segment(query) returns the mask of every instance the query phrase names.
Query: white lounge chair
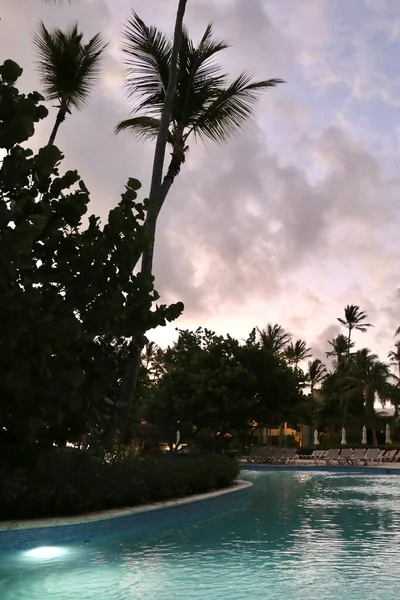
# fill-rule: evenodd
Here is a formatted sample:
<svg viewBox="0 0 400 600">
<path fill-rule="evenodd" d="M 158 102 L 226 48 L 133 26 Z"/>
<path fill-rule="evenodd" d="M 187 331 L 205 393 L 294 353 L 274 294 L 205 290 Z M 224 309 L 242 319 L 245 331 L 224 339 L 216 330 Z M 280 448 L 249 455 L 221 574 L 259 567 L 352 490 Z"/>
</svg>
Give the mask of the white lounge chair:
<svg viewBox="0 0 400 600">
<path fill-rule="evenodd" d="M 283 460 L 284 464 L 297 463 L 299 458 L 296 448 L 287 448 L 285 451 Z"/>
<path fill-rule="evenodd" d="M 337 461 L 339 465 L 353 464 L 352 461 L 352 457 L 354 452 L 352 448 L 346 448 L 341 450 L 339 456 L 337 457 Z"/>
<path fill-rule="evenodd" d="M 327 465 L 332 463 L 334 460 L 338 461 L 339 449 L 329 449 L 324 457 L 323 457 L 326 462 Z"/>
<path fill-rule="evenodd" d="M 381 462 L 393 462 L 397 460 L 397 456 L 399 455 L 399 451 L 397 450 L 389 450 L 387 451 L 386 451 L 381 460 L 383 461 Z"/>
<path fill-rule="evenodd" d="M 351 458 L 351 463 L 354 465 L 359 465 L 364 458 L 366 451 L 366 450 L 362 448 L 357 448 L 359 449 L 355 449 Z"/>
<path fill-rule="evenodd" d="M 369 448 L 366 452 L 362 460 L 366 466 L 375 463 L 375 464 L 379 463 L 382 455 L 382 451 L 380 449 L 376 448 Z"/>
</svg>

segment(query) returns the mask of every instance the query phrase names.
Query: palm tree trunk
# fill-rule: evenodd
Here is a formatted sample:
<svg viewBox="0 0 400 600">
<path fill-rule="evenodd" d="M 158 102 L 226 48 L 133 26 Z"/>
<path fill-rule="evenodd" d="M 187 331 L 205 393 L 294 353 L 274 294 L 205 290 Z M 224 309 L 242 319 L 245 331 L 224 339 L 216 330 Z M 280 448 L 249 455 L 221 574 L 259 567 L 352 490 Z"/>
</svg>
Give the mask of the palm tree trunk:
<svg viewBox="0 0 400 600">
<path fill-rule="evenodd" d="M 51 133 L 49 140 L 47 144 L 48 146 L 53 145 L 59 128 L 61 124 L 65 119 L 68 110 L 66 106 L 60 106 L 60 107 L 58 111 L 56 119 L 55 124 Z"/>
<path fill-rule="evenodd" d="M 183 19 L 185 12 L 187 0 L 179 0 L 174 33 L 174 38 L 169 73 L 169 81 L 162 110 L 154 157 L 147 216 L 146 221 L 146 244 L 143 254 L 141 272 L 144 276 L 150 278 L 152 274 L 156 226 L 162 185 L 162 177 L 170 118 L 177 85 L 177 63 L 182 37 Z M 136 390 L 140 365 L 140 357 L 144 342 L 143 336 L 135 336 L 132 342 L 132 353 L 129 362 L 126 381 L 124 381 L 122 399 L 122 404 L 125 408 L 126 414 L 120 433 L 121 442 L 123 442 Z"/>
<path fill-rule="evenodd" d="M 122 445 L 125 441 L 131 415 L 134 397 L 134 391 L 132 394 L 132 390 L 136 390 L 137 383 L 140 366 L 141 350 L 145 342 L 144 339 L 139 345 L 139 349 L 137 347 L 139 336 L 134 336 L 130 344 L 129 353 L 123 383 L 121 395 L 121 400 L 122 418 L 118 428 L 120 433 L 120 442 Z"/>
<path fill-rule="evenodd" d="M 342 428 L 346 426 L 348 409 L 349 405 L 349 396 L 348 394 L 345 403 L 343 414 L 342 424 Z M 350 356 L 350 352 L 351 334 L 351 329 L 349 328 L 348 338 L 347 359 L 347 364 L 348 366 Z"/>
<path fill-rule="evenodd" d="M 177 175 L 179 174 L 182 161 L 176 159 L 174 156 L 171 161 L 166 174 L 163 180 L 161 187 L 158 204 L 157 211 L 157 219 L 167 196 L 172 185 Z M 143 253 L 143 250 L 138 250 L 136 255 L 134 259 L 134 263 L 133 268 L 135 268 L 141 257 Z M 148 223 L 147 218 L 143 226 L 146 230 Z"/>
<path fill-rule="evenodd" d="M 374 447 L 378 446 L 376 430 L 375 425 L 375 415 L 374 402 L 375 396 L 374 392 L 368 384 L 367 384 L 364 391 L 365 405 L 366 420 L 370 429 L 372 432 L 372 443 Z"/>
<path fill-rule="evenodd" d="M 166 174 L 163 181 L 160 192 L 158 205 L 157 212 L 157 218 L 159 214 L 170 189 L 177 175 L 179 174 L 182 162 L 179 158 L 173 156 L 170 163 Z"/>
</svg>

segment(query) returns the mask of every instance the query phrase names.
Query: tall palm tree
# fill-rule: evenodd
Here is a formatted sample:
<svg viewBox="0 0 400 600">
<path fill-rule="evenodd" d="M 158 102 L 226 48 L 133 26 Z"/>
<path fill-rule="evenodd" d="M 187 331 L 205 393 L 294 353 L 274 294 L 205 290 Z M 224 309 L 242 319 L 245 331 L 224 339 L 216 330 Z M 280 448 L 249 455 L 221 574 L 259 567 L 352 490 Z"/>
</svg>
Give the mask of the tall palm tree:
<svg viewBox="0 0 400 600">
<path fill-rule="evenodd" d="M 162 188 L 162 177 L 165 154 L 173 108 L 177 88 L 179 55 L 182 44 L 183 21 L 187 0 L 179 0 L 175 23 L 173 40 L 168 67 L 167 85 L 164 93 L 156 137 L 156 142 L 154 155 L 148 206 L 145 228 L 147 243 L 144 248 L 141 272 L 145 279 L 150 280 L 152 273 L 155 237 L 156 225 Z M 132 338 L 130 346 L 130 356 L 127 367 L 121 394 L 122 406 L 126 408 L 122 413 L 122 425 L 120 429 L 120 441 L 124 440 L 136 391 L 139 373 L 141 351 L 145 343 L 145 329 Z"/>
<path fill-rule="evenodd" d="M 363 311 L 361 311 L 359 306 L 353 305 L 347 305 L 344 310 L 345 318 L 343 319 L 339 317 L 338 320 L 342 325 L 348 329 L 348 334 L 347 338 L 348 344 L 348 356 L 350 352 L 351 342 L 351 336 L 353 329 L 364 333 L 367 332 L 368 328 L 374 326 L 368 323 L 365 323 L 365 319 L 368 319 L 367 314 Z"/>
<path fill-rule="evenodd" d="M 293 364 L 297 370 L 299 362 L 311 356 L 311 348 L 307 348 L 306 342 L 299 339 L 295 343 L 291 342 L 286 348 L 284 353 L 287 360 L 289 364 Z"/>
<path fill-rule="evenodd" d="M 34 36 L 33 40 L 39 59 L 38 64 L 43 90 L 47 100 L 56 100 L 58 104 L 58 111 L 54 127 L 49 138 L 48 145 L 53 145 L 60 125 L 71 112 L 72 108 L 80 109 L 87 103 L 89 95 L 99 75 L 102 56 L 107 45 L 100 34 L 96 34 L 87 44 L 83 44 L 83 33 L 78 31 L 78 25 L 74 24 L 70 29 L 64 32 L 58 28 L 51 30 L 46 29 L 45 25 L 41 21 L 38 31 Z"/>
<path fill-rule="evenodd" d="M 377 447 L 376 424 L 376 414 L 374 406 L 376 396 L 383 402 L 390 398 L 390 391 L 391 387 L 389 382 L 390 372 L 388 365 L 380 361 L 376 355 L 371 353 L 369 349 L 365 348 L 356 352 L 352 357 L 352 377 L 363 393 L 365 413 L 367 422 L 373 433 L 373 444 Z"/>
<path fill-rule="evenodd" d="M 244 72 L 229 84 L 227 75 L 216 61 L 217 54 L 228 47 L 227 42 L 213 38 L 213 28 L 209 24 L 197 48 L 189 37 L 187 30 L 183 28 L 181 46 L 178 61 L 178 77 L 167 142 L 171 147 L 171 160 L 163 181 L 158 207 L 159 212 L 171 186 L 185 161 L 190 137 L 204 141 L 224 142 L 244 124 L 252 114 L 254 105 L 260 91 L 283 83 L 279 78 L 255 82 Z M 134 12 L 123 33 L 128 95 L 136 100 L 133 109 L 134 116 L 119 123 L 116 128 L 116 133 L 128 130 L 139 138 L 152 140 L 156 138 L 160 124 L 160 116 L 167 89 L 172 48 L 171 40 L 155 27 L 148 27 Z"/>
<path fill-rule="evenodd" d="M 319 358 L 313 360 L 308 362 L 308 379 L 310 383 L 310 391 L 312 396 L 314 392 L 315 386 L 324 381 L 324 380 L 327 375 L 327 371 L 326 367 Z"/>
<path fill-rule="evenodd" d="M 258 329 L 259 336 L 261 344 L 264 349 L 272 352 L 278 354 L 282 354 L 286 346 L 290 343 L 291 339 L 291 334 L 287 332 L 284 328 L 277 324 L 268 323 L 266 329 L 262 330 Z"/>
</svg>

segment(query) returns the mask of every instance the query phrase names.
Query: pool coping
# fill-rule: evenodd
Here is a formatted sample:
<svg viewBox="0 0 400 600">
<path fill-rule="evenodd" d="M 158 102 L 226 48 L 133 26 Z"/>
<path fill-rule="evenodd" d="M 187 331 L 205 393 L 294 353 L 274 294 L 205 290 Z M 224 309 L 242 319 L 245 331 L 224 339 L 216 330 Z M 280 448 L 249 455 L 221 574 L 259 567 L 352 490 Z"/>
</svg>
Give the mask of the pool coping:
<svg viewBox="0 0 400 600">
<path fill-rule="evenodd" d="M 367 466 L 359 465 L 345 465 L 303 464 L 277 465 L 253 463 L 242 463 L 240 466 L 241 470 L 246 471 L 251 471 L 251 470 L 275 472 L 280 471 L 292 472 L 296 471 L 305 472 L 319 472 L 367 474 L 372 475 L 400 475 L 400 465 L 371 465 Z"/>
<path fill-rule="evenodd" d="M 156 511 L 172 508 L 209 500 L 245 490 L 253 485 L 250 481 L 237 480 L 233 486 L 202 494 L 198 494 L 179 499 L 145 505 L 100 511 L 77 516 L 65 517 L 56 517 L 41 519 L 4 521 L 0 522 L 0 532 L 29 530 L 42 528 L 80 525 L 88 523 L 94 523 L 136 515 L 142 515 Z"/>
</svg>

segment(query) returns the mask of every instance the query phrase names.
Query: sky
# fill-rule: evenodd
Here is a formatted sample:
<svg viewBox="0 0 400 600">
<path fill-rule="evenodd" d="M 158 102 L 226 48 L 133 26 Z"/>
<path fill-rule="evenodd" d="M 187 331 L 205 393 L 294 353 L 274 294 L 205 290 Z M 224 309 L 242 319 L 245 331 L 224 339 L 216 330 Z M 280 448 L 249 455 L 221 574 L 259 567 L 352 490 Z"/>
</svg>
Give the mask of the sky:
<svg viewBox="0 0 400 600">
<path fill-rule="evenodd" d="M 228 40 L 232 46 L 221 54 L 221 61 L 232 78 L 244 69 L 258 79 L 281 78 L 287 83 L 262 94 L 254 115 L 241 132 L 224 145 L 191 143 L 186 162 L 163 208 L 156 231 L 155 282 L 163 303 L 183 301 L 186 308 L 181 318 L 168 327 L 154 331 L 150 337 L 164 347 L 176 337 L 176 328 L 205 327 L 243 340 L 253 327 L 264 328 L 268 322 L 280 324 L 297 338 L 304 338 L 316 356 L 323 359 L 329 340 L 341 330 L 337 320 L 348 303 L 360 306 L 374 326 L 367 334 L 355 333 L 356 347 L 367 346 L 384 360 L 395 342 L 394 333 L 400 323 L 399 271 L 400 235 L 400 3 L 390 0 L 188 0 L 185 22 L 193 39 L 198 40 L 209 22 L 213 22 L 216 37 Z M 75 0 L 62 6 L 48 6 L 41 0 L 0 0 L 0 50 L 2 59 L 11 58 L 25 68 L 20 87 L 24 92 L 40 88 L 31 37 L 42 19 L 47 27 L 65 27 L 77 20 L 87 38 L 101 31 L 109 43 L 101 77 L 85 109 L 71 114 L 61 128 L 56 142 L 65 154 L 64 168 L 77 168 L 91 192 L 91 211 L 104 219 L 118 201 L 129 176 L 142 180 L 144 198 L 148 192 L 154 144 L 136 140 L 126 133 L 114 136 L 114 125 L 131 114 L 123 83 L 123 57 L 120 50 L 122 28 L 134 9 L 147 24 L 153 24 L 172 34 L 177 0 Z M 53 123 L 51 117 L 38 127 L 32 147 L 39 147 L 46 142 Z M 56 109 L 49 106 L 53 119 Z"/>
</svg>

